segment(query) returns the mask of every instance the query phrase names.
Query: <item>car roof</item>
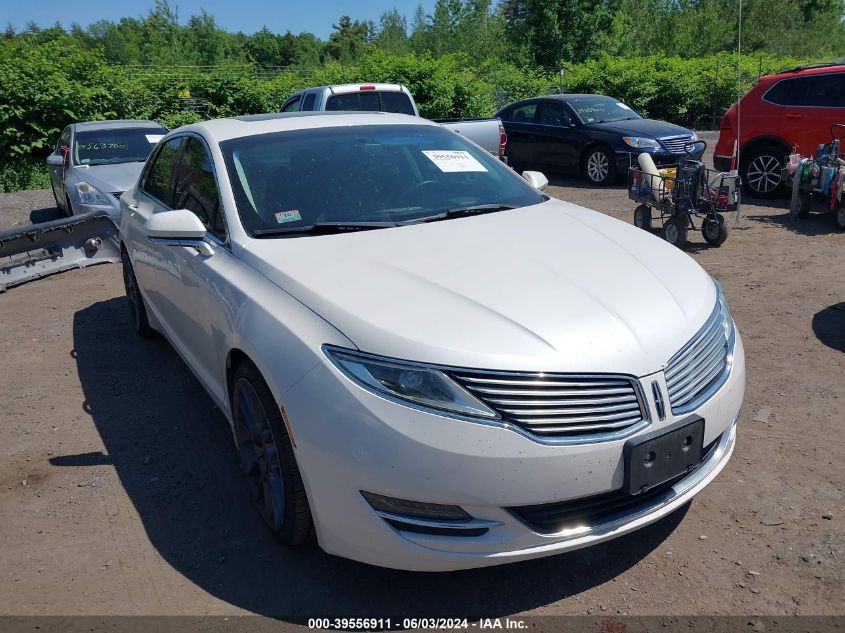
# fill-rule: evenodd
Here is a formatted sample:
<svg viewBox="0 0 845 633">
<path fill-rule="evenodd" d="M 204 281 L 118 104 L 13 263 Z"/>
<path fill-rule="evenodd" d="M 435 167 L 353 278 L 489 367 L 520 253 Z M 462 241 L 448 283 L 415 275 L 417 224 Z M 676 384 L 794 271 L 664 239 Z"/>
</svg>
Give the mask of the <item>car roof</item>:
<svg viewBox="0 0 845 633">
<path fill-rule="evenodd" d="M 198 132 L 218 142 L 230 139 L 276 132 L 318 128 L 370 125 L 394 125 L 399 124 L 429 126 L 437 126 L 436 123 L 411 115 L 376 112 L 360 112 L 336 111 L 330 112 L 310 111 L 307 112 L 272 113 L 216 119 L 185 126 L 173 131 L 178 132 L 191 131 Z"/>
<path fill-rule="evenodd" d="M 527 98 L 508 105 L 502 108 L 502 110 L 519 104 L 530 103 L 541 100 L 556 100 L 566 102 L 578 101 L 578 99 L 600 97 L 611 98 L 606 95 L 598 94 L 576 93 L 564 93 L 562 94 L 557 94 L 543 95 Z"/>
<path fill-rule="evenodd" d="M 802 66 L 798 66 L 787 70 L 760 77 L 761 80 L 781 79 L 788 77 L 809 76 L 823 74 L 836 73 L 845 72 L 845 63 L 826 63 L 822 64 L 818 64 Z"/>
<path fill-rule="evenodd" d="M 78 122 L 73 124 L 76 130 L 81 131 L 94 131 L 112 129 L 145 128 L 153 127 L 167 129 L 159 123 L 149 120 L 109 120 L 107 121 L 98 121 Z"/>
<path fill-rule="evenodd" d="M 361 91 L 361 86 L 372 86 L 369 91 L 405 92 L 407 90 L 403 85 L 399 84 L 368 82 L 360 83 L 336 84 L 308 88 L 299 91 L 294 94 L 300 94 L 304 92 L 309 92 L 329 89 L 333 94 L 343 94 Z"/>
</svg>

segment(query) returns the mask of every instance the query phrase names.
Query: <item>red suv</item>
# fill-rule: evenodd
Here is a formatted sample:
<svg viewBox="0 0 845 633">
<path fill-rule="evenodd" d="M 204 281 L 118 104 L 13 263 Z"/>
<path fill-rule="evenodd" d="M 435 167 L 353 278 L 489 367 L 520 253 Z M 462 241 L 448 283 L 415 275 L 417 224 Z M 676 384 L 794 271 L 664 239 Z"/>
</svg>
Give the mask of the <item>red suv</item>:
<svg viewBox="0 0 845 633">
<path fill-rule="evenodd" d="M 739 172 L 746 192 L 758 197 L 773 197 L 781 191 L 782 167 L 793 146 L 804 156 L 813 156 L 819 144 L 830 141 L 830 126 L 835 123 L 845 123 L 845 64 L 827 64 L 823 65 L 798 67 L 778 74 L 761 77 L 751 91 L 730 108 L 720 121 L 720 136 L 715 149 L 714 166 L 717 170 L 728 171 L 738 128 L 740 136 L 740 157 Z M 742 115 L 738 127 L 737 106 Z"/>
</svg>

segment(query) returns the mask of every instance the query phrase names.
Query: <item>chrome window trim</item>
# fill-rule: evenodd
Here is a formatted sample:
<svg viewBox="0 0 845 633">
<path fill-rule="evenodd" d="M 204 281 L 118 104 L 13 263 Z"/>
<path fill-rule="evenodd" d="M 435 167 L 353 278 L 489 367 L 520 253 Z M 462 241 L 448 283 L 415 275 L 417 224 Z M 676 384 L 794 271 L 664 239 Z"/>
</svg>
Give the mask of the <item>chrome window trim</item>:
<svg viewBox="0 0 845 633">
<path fill-rule="evenodd" d="M 639 432 L 651 424 L 651 416 L 641 382 L 637 377 L 626 374 L 579 374 L 560 372 L 530 372 L 491 370 L 458 367 L 438 364 L 404 360 L 372 354 L 328 344 L 323 344 L 322 350 L 331 364 L 357 387 L 387 401 L 425 413 L 442 417 L 489 426 L 514 432 L 533 442 L 544 445 L 557 446 L 592 444 L 624 439 Z M 334 351 L 350 356 L 356 356 L 366 360 L 379 361 L 441 371 L 454 381 L 449 374 L 453 372 L 506 376 L 533 377 L 544 375 L 566 376 L 568 378 L 599 378 L 624 379 L 631 383 L 643 417 L 640 421 L 618 431 L 580 436 L 564 437 L 552 437 L 535 435 L 501 418 L 484 418 L 463 415 L 444 410 L 425 407 L 403 399 L 380 392 L 361 384 L 336 362 L 330 351 Z"/>
</svg>

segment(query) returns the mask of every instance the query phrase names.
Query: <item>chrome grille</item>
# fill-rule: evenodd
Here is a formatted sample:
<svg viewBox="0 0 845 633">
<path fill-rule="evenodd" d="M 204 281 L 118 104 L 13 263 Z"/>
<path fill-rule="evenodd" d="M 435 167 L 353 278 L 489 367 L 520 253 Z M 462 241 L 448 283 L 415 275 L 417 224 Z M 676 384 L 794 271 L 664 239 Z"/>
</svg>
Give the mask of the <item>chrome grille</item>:
<svg viewBox="0 0 845 633">
<path fill-rule="evenodd" d="M 596 434 L 622 434 L 645 420 L 637 383 L 633 378 L 622 376 L 502 373 L 461 371 L 450 373 L 460 384 L 500 414 L 504 420 L 520 427 L 531 434 L 543 437 L 571 437 L 584 435 L 595 439 Z"/>
<path fill-rule="evenodd" d="M 678 352 L 670 360 L 665 371 L 668 393 L 672 411 L 676 414 L 686 412 L 698 406 L 709 393 L 723 383 L 729 371 L 730 343 L 725 323 L 730 323 L 730 317 L 726 315 L 720 302 L 705 324 L 693 338 Z"/>
<path fill-rule="evenodd" d="M 660 142 L 673 154 L 685 154 L 685 148 L 692 140 L 692 136 L 687 136 L 664 138 L 660 139 Z"/>
</svg>

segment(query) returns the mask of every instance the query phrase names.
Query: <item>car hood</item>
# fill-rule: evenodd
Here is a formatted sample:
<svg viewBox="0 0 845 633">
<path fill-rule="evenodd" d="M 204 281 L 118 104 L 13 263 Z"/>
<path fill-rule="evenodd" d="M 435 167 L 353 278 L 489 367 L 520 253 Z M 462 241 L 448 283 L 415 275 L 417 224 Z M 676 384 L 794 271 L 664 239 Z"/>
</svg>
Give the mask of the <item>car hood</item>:
<svg viewBox="0 0 845 633">
<path fill-rule="evenodd" d="M 629 373 L 640 376 L 656 371 L 701 327 L 716 305 L 716 287 L 705 271 L 687 255 L 650 234 L 625 223 L 572 204 L 552 200 L 538 205 L 485 215 L 403 227 L 327 236 L 250 240 L 241 246 L 243 260 L 332 324 L 363 351 L 386 356 L 454 366 L 502 370 Z"/>
<path fill-rule="evenodd" d="M 144 162 L 124 163 L 83 167 L 74 167 L 74 176 L 80 181 L 87 182 L 103 192 L 119 194 L 135 186 L 143 167 Z"/>
<path fill-rule="evenodd" d="M 594 130 L 620 134 L 628 136 L 643 136 L 654 139 L 677 136 L 692 135 L 692 131 L 680 126 L 666 122 L 649 119 L 635 119 L 631 120 L 601 123 L 595 123 L 584 126 Z"/>
</svg>

